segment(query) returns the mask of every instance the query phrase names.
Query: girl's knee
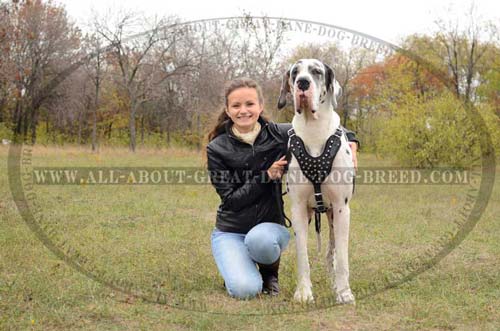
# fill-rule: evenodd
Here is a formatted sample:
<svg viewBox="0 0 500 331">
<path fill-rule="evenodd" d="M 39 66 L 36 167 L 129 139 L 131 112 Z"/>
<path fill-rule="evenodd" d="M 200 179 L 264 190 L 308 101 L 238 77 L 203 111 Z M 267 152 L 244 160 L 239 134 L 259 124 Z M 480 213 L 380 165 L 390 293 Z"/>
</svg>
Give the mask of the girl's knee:
<svg viewBox="0 0 500 331">
<path fill-rule="evenodd" d="M 281 251 L 278 243 L 275 237 L 269 234 L 259 233 L 254 233 L 249 235 L 245 239 L 245 243 L 250 255 L 253 260 L 259 263 L 266 264 L 270 264 L 274 262 L 279 258 Z"/>
<path fill-rule="evenodd" d="M 233 297 L 239 299 L 249 299 L 254 297 L 262 291 L 262 280 L 250 280 L 240 280 L 232 282 L 226 284 L 228 294 Z"/>
<path fill-rule="evenodd" d="M 273 264 L 280 256 L 282 251 L 287 247 L 290 237 L 288 231 L 285 227 L 275 223 L 265 222 L 267 223 L 260 223 L 250 230 L 245 237 L 245 244 L 252 259 L 257 262 L 263 264 Z"/>
</svg>

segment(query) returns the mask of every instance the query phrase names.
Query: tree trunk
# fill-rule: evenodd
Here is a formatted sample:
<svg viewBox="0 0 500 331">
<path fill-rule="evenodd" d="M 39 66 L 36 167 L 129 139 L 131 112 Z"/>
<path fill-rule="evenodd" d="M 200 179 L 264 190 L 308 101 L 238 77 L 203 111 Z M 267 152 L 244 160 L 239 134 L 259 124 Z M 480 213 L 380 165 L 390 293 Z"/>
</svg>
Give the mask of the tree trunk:
<svg viewBox="0 0 500 331">
<path fill-rule="evenodd" d="M 50 130 L 49 121 L 50 120 L 49 116 L 49 112 L 47 112 L 46 119 L 46 128 L 45 126 L 46 131 L 46 135 L 48 138 Z"/>
<path fill-rule="evenodd" d="M 31 136 L 31 143 L 34 145 L 36 142 L 36 132 L 38 121 L 38 111 L 34 109 L 33 108 L 31 114 L 32 114 L 30 122 Z"/>
<path fill-rule="evenodd" d="M 108 127 L 108 140 L 111 139 L 112 131 L 112 122 L 111 122 Z"/>
<path fill-rule="evenodd" d="M 144 115 L 142 115 L 141 118 L 141 133 L 140 131 L 141 139 L 141 145 L 144 145 Z"/>
<path fill-rule="evenodd" d="M 166 141 L 167 147 L 170 147 L 171 141 L 170 130 L 170 126 L 171 125 L 167 124 L 166 129 Z"/>
<path fill-rule="evenodd" d="M 132 152 L 135 152 L 136 148 L 136 129 L 135 120 L 136 110 L 134 105 L 131 106 L 129 121 L 130 139 L 130 143 L 129 147 Z"/>
<path fill-rule="evenodd" d="M 201 115 L 198 111 L 197 116 L 197 151 L 201 151 L 202 135 L 201 122 Z"/>
<path fill-rule="evenodd" d="M 81 145 L 82 141 L 82 119 L 83 117 L 80 111 L 78 114 L 78 119 L 77 136 L 77 144 L 80 145 Z"/>
<path fill-rule="evenodd" d="M 23 109 L 22 112 L 22 134 L 23 138 L 27 138 L 28 134 L 29 124 L 28 115 L 28 111 L 27 109 Z"/>
<path fill-rule="evenodd" d="M 97 109 L 95 106 L 93 110 L 92 129 L 92 138 L 91 136 L 92 142 L 92 152 L 96 152 L 97 150 Z"/>
<path fill-rule="evenodd" d="M 97 66 L 96 70 L 95 91 L 95 97 L 93 110 L 92 127 L 92 152 L 97 152 L 97 114 L 99 103 L 100 78 L 100 65 L 101 57 L 100 59 L 100 54 L 98 51 L 97 56 Z"/>
<path fill-rule="evenodd" d="M 16 100 L 15 108 L 14 112 L 13 121 L 13 134 L 14 138 L 20 137 L 21 133 L 22 123 L 22 117 L 21 108 L 19 100 Z"/>
</svg>

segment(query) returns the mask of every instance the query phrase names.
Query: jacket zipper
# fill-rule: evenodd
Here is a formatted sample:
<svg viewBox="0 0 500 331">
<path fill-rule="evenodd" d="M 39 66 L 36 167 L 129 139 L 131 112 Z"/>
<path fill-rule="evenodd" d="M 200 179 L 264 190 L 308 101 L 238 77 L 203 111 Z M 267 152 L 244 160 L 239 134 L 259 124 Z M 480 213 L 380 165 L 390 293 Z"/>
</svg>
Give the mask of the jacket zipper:
<svg viewBox="0 0 500 331">
<path fill-rule="evenodd" d="M 254 220 L 254 224 L 253 226 L 257 225 L 258 208 L 258 204 L 256 204 L 254 205 L 255 209 L 254 207 L 255 214 L 254 218 L 255 222 Z M 251 145 L 252 149 L 253 162 L 255 162 L 255 149 L 253 144 Z"/>
<path fill-rule="evenodd" d="M 251 146 L 252 150 L 252 156 L 254 160 L 255 158 L 255 151 L 254 144 L 249 144 L 245 142 L 244 142 L 231 134 L 228 134 L 228 136 L 239 141 L 243 143 Z M 254 207 L 255 216 L 254 217 L 254 224 L 253 226 L 257 225 L 258 206 L 258 204 L 255 204 Z M 262 130 L 266 128 L 268 124 L 267 122 L 261 129 L 261 130 L 255 139 L 256 142 L 258 138 L 262 133 Z"/>
</svg>

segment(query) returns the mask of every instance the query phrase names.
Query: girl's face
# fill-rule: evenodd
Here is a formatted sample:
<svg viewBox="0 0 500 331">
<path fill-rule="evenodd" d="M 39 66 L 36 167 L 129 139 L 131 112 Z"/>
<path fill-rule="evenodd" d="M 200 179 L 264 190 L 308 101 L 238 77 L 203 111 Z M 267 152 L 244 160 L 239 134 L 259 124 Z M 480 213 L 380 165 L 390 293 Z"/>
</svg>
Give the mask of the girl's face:
<svg viewBox="0 0 500 331">
<path fill-rule="evenodd" d="M 253 88 L 242 87 L 233 91 L 228 95 L 226 112 L 233 122 L 237 130 L 243 133 L 250 132 L 253 128 L 263 110 L 263 106 L 259 101 L 257 90 Z"/>
</svg>

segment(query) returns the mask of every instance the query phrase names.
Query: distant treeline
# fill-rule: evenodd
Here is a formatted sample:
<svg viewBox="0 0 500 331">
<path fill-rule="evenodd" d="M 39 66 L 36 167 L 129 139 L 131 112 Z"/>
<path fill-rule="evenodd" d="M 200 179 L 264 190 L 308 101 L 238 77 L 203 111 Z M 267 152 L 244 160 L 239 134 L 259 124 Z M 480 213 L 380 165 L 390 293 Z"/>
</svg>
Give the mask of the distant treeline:
<svg viewBox="0 0 500 331">
<path fill-rule="evenodd" d="M 471 112 L 480 113 L 485 120 L 494 144 L 499 145 L 500 85 L 500 58 L 497 25 L 474 19 L 474 13 L 469 13 L 470 19 L 461 27 L 445 21 L 437 21 L 434 35 L 409 35 L 401 45 L 406 51 L 382 57 L 362 47 L 347 49 L 336 43 L 306 43 L 293 48 L 287 47 L 287 27 L 257 23 L 250 15 L 241 17 L 241 30 L 222 29 L 216 25 L 208 29 L 166 29 L 180 21 L 174 17 L 155 19 L 142 18 L 138 13 L 122 12 L 94 18 L 87 34 L 74 24 L 63 7 L 50 1 L 6 1 L 0 4 L 0 137 L 46 144 L 87 144 L 97 151 L 99 144 L 128 145 L 133 152 L 140 145 L 164 146 L 174 144 L 202 148 L 207 131 L 223 104 L 222 93 L 225 82 L 236 77 L 247 76 L 256 79 L 264 88 L 267 111 L 275 121 L 289 121 L 293 115 L 292 109 L 278 114 L 275 106 L 283 74 L 290 64 L 299 58 L 312 57 L 321 59 L 334 67 L 343 91 L 338 110 L 344 125 L 356 131 L 365 150 L 396 155 L 403 163 L 421 166 L 449 163 L 461 166 L 470 163 L 467 156 L 478 152 L 479 137 L 485 132 L 478 132 L 478 124 L 471 119 Z"/>
</svg>

